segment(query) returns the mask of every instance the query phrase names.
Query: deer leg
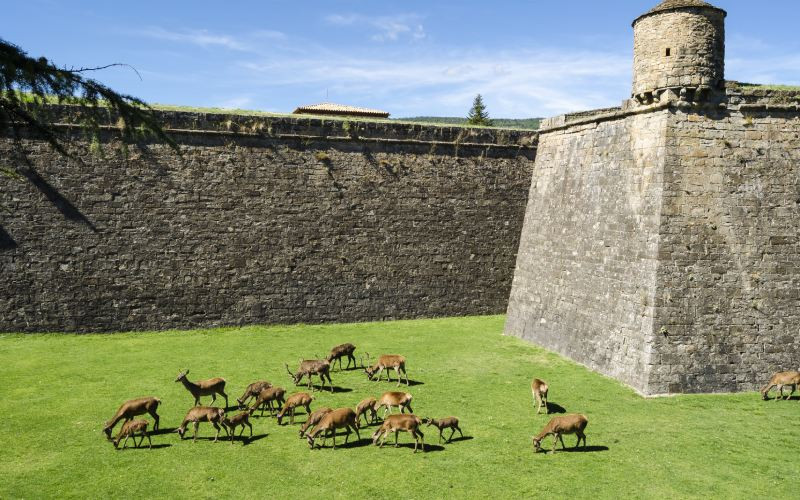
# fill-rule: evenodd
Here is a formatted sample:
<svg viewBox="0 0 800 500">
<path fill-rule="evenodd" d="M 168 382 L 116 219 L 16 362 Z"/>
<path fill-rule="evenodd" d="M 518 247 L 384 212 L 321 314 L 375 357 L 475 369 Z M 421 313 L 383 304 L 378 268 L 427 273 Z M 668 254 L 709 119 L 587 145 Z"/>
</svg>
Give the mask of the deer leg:
<svg viewBox="0 0 800 500">
<path fill-rule="evenodd" d="M 784 394 L 783 391 L 783 385 L 779 383 L 777 387 L 779 392 L 779 398 L 778 396 L 775 400 L 783 399 Z"/>
<path fill-rule="evenodd" d="M 396 448 L 399 447 L 398 439 L 399 437 L 399 432 L 396 430 L 394 430 L 395 442 L 395 446 Z"/>
<path fill-rule="evenodd" d="M 584 442 L 584 448 L 585 446 L 585 436 L 583 433 L 579 432 L 577 434 L 578 438 L 575 448 L 577 448 L 580 444 L 583 439 Z"/>
<path fill-rule="evenodd" d="M 460 434 L 460 435 L 463 439 L 463 433 L 458 425 L 457 427 L 456 425 L 456 428 Z"/>
<path fill-rule="evenodd" d="M 211 404 L 213 405 L 216 400 L 216 393 L 212 393 L 211 396 L 212 396 L 212 400 Z"/>
<path fill-rule="evenodd" d="M 410 404 L 410 402 L 408 403 L 404 406 L 408 409 L 409 413 L 413 413 L 413 410 Z"/>
<path fill-rule="evenodd" d="M 351 433 L 351 431 L 350 426 L 346 426 L 346 431 L 344 444 L 347 444 L 349 437 L 349 436 Z"/>
<path fill-rule="evenodd" d="M 290 419 L 290 425 L 294 425 L 295 407 L 293 407 L 291 408 Z"/>
<path fill-rule="evenodd" d="M 200 404 L 200 398 L 199 396 L 195 396 L 195 405 L 193 406 L 199 406 Z"/>
<path fill-rule="evenodd" d="M 549 414 L 549 410 L 548 401 L 547 397 L 544 397 L 543 400 L 543 405 L 545 410 L 545 414 Z"/>
<path fill-rule="evenodd" d="M 123 443 L 123 450 L 126 446 L 127 442 L 129 436 L 126 436 L 126 437 Z"/>
<path fill-rule="evenodd" d="M 562 449 L 566 449 L 563 439 L 563 437 L 560 433 L 558 436 L 560 441 L 562 445 Z"/>
<path fill-rule="evenodd" d="M 145 433 L 145 434 L 147 437 L 149 444 L 149 449 L 152 449 L 152 443 L 151 438 L 149 433 Z M 143 438 L 142 439 L 143 441 Z"/>
<path fill-rule="evenodd" d="M 154 425 L 153 429 L 158 431 L 159 421 L 159 417 L 155 410 L 155 409 L 148 410 L 148 412 L 153 418 L 154 420 Z"/>
<path fill-rule="evenodd" d="M 451 442 L 454 435 L 456 431 L 456 429 L 455 428 L 451 428 L 451 434 L 447 441 L 449 443 Z"/>
<path fill-rule="evenodd" d="M 553 447 L 550 453 L 550 454 L 554 454 L 556 452 L 556 448 L 558 440 L 559 435 L 558 434 L 554 434 L 553 437 Z"/>
<path fill-rule="evenodd" d="M 194 424 L 194 431 L 193 442 L 196 442 L 196 439 L 199 426 L 199 421 L 195 421 Z"/>
<path fill-rule="evenodd" d="M 229 404 L 228 397 L 226 393 L 224 391 L 220 390 L 220 395 L 224 397 L 225 399 L 225 405 L 226 409 L 228 408 Z"/>
<path fill-rule="evenodd" d="M 219 433 L 220 429 L 218 424 L 216 422 L 212 422 L 212 424 L 216 431 L 214 442 L 217 442 L 218 440 Z"/>
<path fill-rule="evenodd" d="M 443 437 L 443 429 L 439 429 L 439 443 L 440 445 Z M 416 440 L 416 437 L 415 438 Z"/>
</svg>

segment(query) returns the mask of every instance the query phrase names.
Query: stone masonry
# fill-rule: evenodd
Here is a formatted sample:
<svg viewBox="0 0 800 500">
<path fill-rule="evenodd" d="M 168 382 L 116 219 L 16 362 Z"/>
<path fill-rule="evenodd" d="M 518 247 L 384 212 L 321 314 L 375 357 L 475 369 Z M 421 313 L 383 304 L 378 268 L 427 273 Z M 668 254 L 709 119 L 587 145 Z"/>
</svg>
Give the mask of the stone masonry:
<svg viewBox="0 0 800 500">
<path fill-rule="evenodd" d="M 633 97 L 618 108 L 557 117 L 543 122 L 509 304 L 506 332 L 545 346 L 626 383 L 644 394 L 745 391 L 760 387 L 773 372 L 800 368 L 800 129 L 800 92 L 762 90 L 730 83 L 724 88 L 714 83 L 722 74 L 724 12 L 698 0 L 667 0 L 634 23 L 636 37 Z M 684 63 L 671 65 L 666 48 L 675 48 Z"/>
<path fill-rule="evenodd" d="M 67 161 L 33 137 L 24 144 L 33 163 L 22 182 L 4 181 L 0 204 L 10 210 L 0 218 L 0 331 L 112 331 L 264 323 L 337 322 L 501 313 L 506 307 L 535 150 L 535 133 L 303 118 L 275 118 L 164 112 L 161 117 L 181 147 L 181 157 L 161 143 L 132 148 L 127 159 L 115 148 L 113 127 L 109 127 L 102 152 L 77 136 L 73 146 L 83 162 Z M 12 158 L 11 140 L 0 141 L 0 158 Z M 72 111 L 65 107 L 62 121 L 70 122 Z"/>
</svg>

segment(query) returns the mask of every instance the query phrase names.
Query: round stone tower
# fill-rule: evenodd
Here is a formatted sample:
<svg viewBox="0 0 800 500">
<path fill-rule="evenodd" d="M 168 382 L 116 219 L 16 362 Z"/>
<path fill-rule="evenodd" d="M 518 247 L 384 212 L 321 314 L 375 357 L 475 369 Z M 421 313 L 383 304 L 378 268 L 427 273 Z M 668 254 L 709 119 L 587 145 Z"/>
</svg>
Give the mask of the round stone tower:
<svg viewBox="0 0 800 500">
<path fill-rule="evenodd" d="M 632 94 L 639 102 L 648 103 L 660 99 L 663 94 L 669 91 L 671 95 L 692 100 L 702 100 L 711 90 L 724 88 L 724 58 L 725 46 L 724 23 L 726 12 L 701 0 L 665 0 L 633 22 L 634 34 L 634 73 Z"/>
</svg>

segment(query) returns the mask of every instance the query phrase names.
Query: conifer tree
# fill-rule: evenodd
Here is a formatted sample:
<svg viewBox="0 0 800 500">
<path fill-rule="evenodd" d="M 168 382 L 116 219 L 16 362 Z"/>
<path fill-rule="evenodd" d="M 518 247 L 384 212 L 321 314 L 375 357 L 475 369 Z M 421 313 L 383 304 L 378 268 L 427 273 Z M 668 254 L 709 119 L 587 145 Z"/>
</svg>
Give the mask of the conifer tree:
<svg viewBox="0 0 800 500">
<path fill-rule="evenodd" d="M 472 107 L 469 112 L 467 119 L 467 123 L 471 125 L 484 126 L 492 126 L 492 122 L 490 119 L 482 98 L 481 94 L 478 94 L 474 99 Z"/>
</svg>

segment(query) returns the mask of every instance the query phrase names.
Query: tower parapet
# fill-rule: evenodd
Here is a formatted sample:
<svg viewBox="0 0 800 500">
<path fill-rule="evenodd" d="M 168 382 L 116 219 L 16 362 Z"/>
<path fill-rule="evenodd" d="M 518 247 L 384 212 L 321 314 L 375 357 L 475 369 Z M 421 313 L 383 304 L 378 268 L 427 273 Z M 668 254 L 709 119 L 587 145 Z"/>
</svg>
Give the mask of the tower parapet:
<svg viewBox="0 0 800 500">
<path fill-rule="evenodd" d="M 633 22 L 634 34 L 634 68 L 632 96 L 641 104 L 648 104 L 665 98 L 692 101 L 706 100 L 713 91 L 724 89 L 725 19 L 727 12 L 701 0 L 665 0 Z"/>
</svg>

